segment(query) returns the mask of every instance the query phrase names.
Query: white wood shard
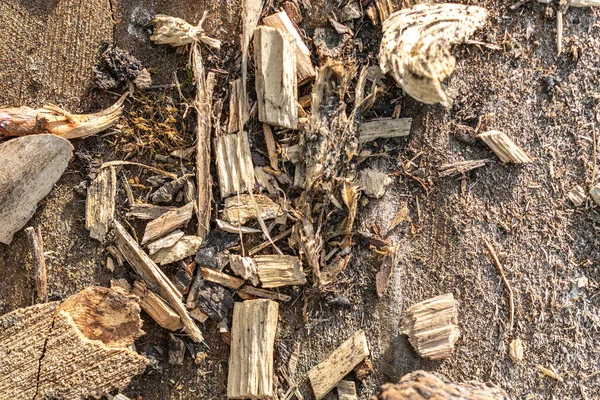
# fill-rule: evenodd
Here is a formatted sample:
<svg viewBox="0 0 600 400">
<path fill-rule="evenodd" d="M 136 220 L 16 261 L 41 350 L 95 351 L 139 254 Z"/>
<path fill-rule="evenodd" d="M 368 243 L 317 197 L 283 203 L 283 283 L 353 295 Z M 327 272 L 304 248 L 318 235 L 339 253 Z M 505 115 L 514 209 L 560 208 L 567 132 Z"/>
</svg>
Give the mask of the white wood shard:
<svg viewBox="0 0 600 400">
<path fill-rule="evenodd" d="M 381 198 L 385 193 L 386 187 L 391 184 L 393 180 L 385 173 L 379 170 L 367 168 L 360 171 L 358 181 L 359 186 L 368 197 Z"/>
<path fill-rule="evenodd" d="M 296 41 L 293 36 L 282 30 L 265 26 L 260 26 L 255 30 L 254 45 L 256 73 L 255 82 L 259 117 L 259 121 L 286 128 L 297 129 L 298 123 L 297 90 L 296 59 Z"/>
<path fill-rule="evenodd" d="M 215 145 L 217 171 L 220 193 L 222 198 L 227 198 L 229 195 L 246 192 L 253 187 L 247 187 L 247 183 L 255 181 L 254 171 L 247 134 L 246 132 L 236 133 L 217 137 Z"/>
<path fill-rule="evenodd" d="M 248 194 L 242 194 L 238 196 L 233 196 L 225 200 L 225 208 L 223 211 L 223 219 L 233 225 L 244 224 L 249 220 L 257 220 L 259 215 L 263 220 L 276 218 L 284 214 L 281 207 L 268 197 L 262 194 L 255 194 L 251 196 Z"/>
<path fill-rule="evenodd" d="M 303 285 L 307 283 L 306 277 L 303 272 L 299 258 L 294 256 L 278 255 L 258 255 L 254 257 L 259 279 L 263 288 L 273 288 L 292 285 Z"/>
<path fill-rule="evenodd" d="M 580 185 L 576 185 L 568 194 L 568 197 L 575 206 L 578 207 L 584 204 L 586 200 L 586 195 L 585 191 Z"/>
<path fill-rule="evenodd" d="M 16 138 L 0 144 L 0 208 L 0 243 L 10 244 L 15 233 L 21 229 L 34 214 L 40 201 L 49 194 L 53 187 L 65 170 L 71 157 L 73 147 L 66 139 L 50 134 L 42 134 Z"/>
<path fill-rule="evenodd" d="M 202 268 L 201 272 L 204 279 L 205 280 L 210 282 L 219 284 L 226 287 L 236 290 L 243 286 L 245 282 L 243 279 L 238 278 L 231 276 L 219 271 L 208 268 Z"/>
<path fill-rule="evenodd" d="M 358 140 L 360 145 L 361 144 L 381 138 L 392 138 L 408 136 L 410 133 L 412 122 L 412 118 L 397 118 L 395 119 L 378 119 L 363 123 L 359 126 L 359 136 Z"/>
<path fill-rule="evenodd" d="M 389 72 L 406 93 L 417 100 L 430 104 L 448 101 L 440 83 L 453 72 L 456 62 L 450 51 L 450 45 L 464 42 L 479 28 L 483 26 L 487 18 L 487 10 L 481 7 L 447 3 L 445 4 L 419 4 L 401 10 L 393 14 L 383 22 L 383 36 L 379 56 L 380 67 L 384 74 Z"/>
<path fill-rule="evenodd" d="M 498 157 L 503 163 L 515 163 L 517 164 L 532 163 L 533 159 L 520 147 L 504 133 L 496 130 L 492 130 L 479 134 L 477 137 L 483 141 Z"/>
<path fill-rule="evenodd" d="M 338 395 L 338 400 L 357 400 L 356 386 L 354 381 L 345 381 L 345 380 L 338 383 L 337 387 Z"/>
<path fill-rule="evenodd" d="M 600 0 L 568 0 L 568 5 L 572 7 L 600 7 Z"/>
<path fill-rule="evenodd" d="M 217 226 L 220 230 L 231 233 L 237 233 L 237 234 L 241 233 L 245 234 L 258 233 L 263 232 L 259 229 L 244 226 L 234 225 L 226 221 L 216 219 Z"/>
<path fill-rule="evenodd" d="M 148 253 L 151 255 L 162 249 L 167 248 L 172 246 L 176 243 L 184 236 L 184 232 L 181 230 L 175 230 L 162 238 L 155 241 L 147 245 Z"/>
<path fill-rule="evenodd" d="M 274 397 L 273 380 L 273 349 L 278 319 L 278 303 L 270 300 L 261 299 L 235 303 L 233 315 L 231 334 L 231 344 L 227 388 L 227 399 L 270 399 Z"/>
<path fill-rule="evenodd" d="M 453 351 L 455 343 L 461 334 L 458 325 L 458 315 L 456 303 L 452 294 L 448 293 L 418 303 L 410 307 L 407 311 L 402 324 L 401 332 L 408 336 L 410 342 L 417 352 L 423 357 L 435 360 L 441 360 L 450 357 Z"/>
<path fill-rule="evenodd" d="M 114 218 L 116 202 L 117 180 L 115 169 L 113 166 L 100 170 L 88 189 L 86 200 L 86 227 L 90 232 L 91 237 L 102 242 L 104 241 L 110 225 Z"/>
<path fill-rule="evenodd" d="M 355 334 L 343 343 L 331 353 L 329 357 L 313 368 L 307 373 L 314 393 L 317 400 L 321 399 L 330 391 L 349 373 L 370 354 L 364 330 L 358 330 Z"/>
<path fill-rule="evenodd" d="M 149 242 L 162 237 L 176 229 L 187 225 L 192 216 L 194 209 L 193 201 L 185 205 L 164 214 L 154 220 L 150 221 L 146 226 L 144 234 L 141 243 L 145 244 Z"/>
<path fill-rule="evenodd" d="M 239 255 L 234 254 L 230 254 L 230 259 L 229 266 L 234 274 L 241 277 L 245 280 L 249 280 L 252 284 L 252 285 L 257 286 L 260 282 L 258 276 L 257 266 L 254 260 L 250 257 L 243 257 Z"/>
<path fill-rule="evenodd" d="M 203 243 L 203 240 L 197 236 L 190 235 L 181 237 L 176 243 L 169 247 L 161 249 L 151 256 L 152 260 L 158 264 L 163 265 L 169 264 L 178 261 L 195 254 Z"/>
<path fill-rule="evenodd" d="M 316 71 L 312 63 L 310 51 L 302 39 L 286 12 L 285 10 L 263 18 L 263 24 L 275 28 L 286 31 L 293 36 L 296 42 L 297 77 L 298 85 L 302 85 L 314 79 L 316 75 Z"/>
</svg>

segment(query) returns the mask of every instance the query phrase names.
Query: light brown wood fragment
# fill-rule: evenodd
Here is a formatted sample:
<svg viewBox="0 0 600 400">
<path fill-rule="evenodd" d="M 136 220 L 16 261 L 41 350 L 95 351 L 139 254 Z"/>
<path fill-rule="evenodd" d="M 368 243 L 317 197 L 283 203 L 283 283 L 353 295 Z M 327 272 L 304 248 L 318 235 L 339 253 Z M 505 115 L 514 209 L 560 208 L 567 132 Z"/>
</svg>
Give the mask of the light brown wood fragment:
<svg viewBox="0 0 600 400">
<path fill-rule="evenodd" d="M 477 137 L 483 141 L 498 157 L 503 163 L 513 163 L 520 164 L 533 162 L 533 159 L 511 139 L 504 133 L 496 130 L 492 130 L 479 134 Z"/>
<path fill-rule="evenodd" d="M 380 269 L 376 276 L 376 290 L 378 297 L 382 297 L 386 295 L 388 290 L 389 281 L 393 273 L 396 266 L 396 256 L 397 246 L 390 246 L 387 250 L 383 258 Z"/>
<path fill-rule="evenodd" d="M 524 355 L 524 350 L 522 342 L 522 340 L 518 337 L 512 341 L 511 342 L 509 346 L 509 355 L 512 361 L 516 363 L 523 361 Z"/>
<path fill-rule="evenodd" d="M 114 246 L 109 246 L 105 249 L 116 259 L 118 265 L 121 267 L 123 266 L 123 257 L 120 251 Z"/>
<path fill-rule="evenodd" d="M 176 230 L 163 237 L 147 245 L 148 253 L 151 255 L 162 249 L 167 248 L 172 246 L 176 243 L 184 236 L 184 232 L 181 230 Z"/>
<path fill-rule="evenodd" d="M 274 396 L 273 381 L 273 349 L 278 319 L 278 303 L 270 300 L 259 299 L 236 303 L 234 307 L 231 335 L 231 345 L 227 386 L 227 399 L 270 399 Z"/>
<path fill-rule="evenodd" d="M 189 315 L 196 320 L 203 323 L 204 322 L 208 319 L 208 315 L 204 314 L 198 307 L 192 308 L 194 309 L 189 310 Z"/>
<path fill-rule="evenodd" d="M 462 175 L 469 171 L 479 168 L 484 167 L 489 160 L 471 160 L 465 161 L 449 164 L 444 165 L 438 168 L 440 178 L 441 177 L 450 177 L 455 176 Z"/>
<path fill-rule="evenodd" d="M 233 134 L 216 137 L 216 162 L 220 193 L 222 198 L 226 198 L 233 194 L 244 193 L 253 187 L 248 187 L 248 183 L 255 181 L 254 172 L 248 140 L 246 132 L 238 132 L 238 134 Z"/>
<path fill-rule="evenodd" d="M 245 280 L 249 280 L 255 286 L 259 284 L 258 273 L 256 264 L 254 260 L 250 257 L 243 257 L 239 255 L 234 254 L 230 254 L 229 261 L 229 266 L 235 275 L 239 276 Z"/>
<path fill-rule="evenodd" d="M 233 225 L 244 224 L 250 220 L 257 220 L 259 215 L 263 220 L 272 219 L 277 217 L 283 215 L 282 208 L 267 196 L 262 194 L 254 194 L 253 198 L 247 194 L 242 194 L 238 196 L 233 196 L 225 200 L 225 208 L 223 211 L 223 219 Z"/>
<path fill-rule="evenodd" d="M 194 255 L 198 250 L 204 241 L 199 237 L 191 235 L 187 236 L 184 236 L 171 246 L 159 250 L 151 256 L 152 260 L 162 266 L 182 260 L 187 257 Z"/>
<path fill-rule="evenodd" d="M 600 184 L 596 184 L 595 186 L 591 188 L 589 193 L 592 198 L 597 205 L 600 205 Z"/>
<path fill-rule="evenodd" d="M 129 348 L 142 333 L 138 307 L 134 297 L 121 291 L 105 288 L 91 287 L 64 301 L 62 305 L 57 302 L 47 303 L 16 310 L 0 318 L 0 399 L 33 399 L 56 398 L 57 393 L 63 399 L 99 398 L 113 390 L 126 387 L 132 377 L 143 372 L 149 361 Z"/>
<path fill-rule="evenodd" d="M 277 146 L 271 128 L 268 123 L 263 123 L 263 132 L 269 158 L 270 165 L 273 170 L 278 171 L 278 167 Z"/>
<path fill-rule="evenodd" d="M 256 28 L 254 39 L 254 46 L 256 73 L 255 82 L 258 104 L 259 121 L 280 127 L 296 129 L 298 125 L 297 92 L 296 59 L 296 42 L 293 36 L 284 31 L 266 26 Z"/>
<path fill-rule="evenodd" d="M 355 382 L 351 381 L 342 381 L 337 384 L 338 400 L 357 400 L 357 396 Z"/>
<path fill-rule="evenodd" d="M 205 280 L 211 282 L 216 283 L 229 288 L 236 290 L 240 288 L 245 282 L 244 280 L 226 274 L 222 272 L 207 268 L 202 268 L 202 275 Z"/>
<path fill-rule="evenodd" d="M 216 219 L 217 226 L 220 230 L 231 233 L 237 233 L 237 234 L 241 233 L 246 234 L 259 233 L 263 232 L 259 229 L 238 225 L 234 225 L 226 221 Z"/>
<path fill-rule="evenodd" d="M 600 7 L 600 0 L 569 0 L 567 4 L 571 7 Z"/>
<path fill-rule="evenodd" d="M 23 227 L 36 211 L 38 202 L 48 195 L 66 168 L 71 157 L 73 146 L 66 140 L 53 135 L 34 135 L 14 139 L 0 144 L 0 208 L 0 243 L 10 244 L 14 234 Z"/>
<path fill-rule="evenodd" d="M 380 21 L 384 21 L 389 18 L 390 14 L 394 13 L 393 7 L 390 1 L 391 0 L 375 0 L 375 6 L 377 9 L 378 14 L 379 18 Z"/>
<path fill-rule="evenodd" d="M 458 320 L 457 306 L 452 294 L 448 293 L 421 302 L 414 305 L 408 309 L 404 318 L 401 330 L 404 334 L 408 335 L 409 341 L 417 352 L 423 357 L 435 360 L 441 360 L 450 357 L 454 349 L 454 345 L 460 335 Z"/>
<path fill-rule="evenodd" d="M 114 166 L 100 170 L 88 189 L 86 200 L 86 227 L 90 232 L 90 236 L 95 239 L 103 242 L 111 224 L 114 218 L 116 202 L 117 179 Z"/>
<path fill-rule="evenodd" d="M 35 227 L 29 227 L 25 229 L 31 249 L 33 266 L 33 273 L 35 284 L 35 289 L 38 301 L 41 302 L 47 302 L 48 298 L 47 289 L 47 274 L 44 256 L 43 240 L 40 226 Z"/>
<path fill-rule="evenodd" d="M 287 302 L 291 301 L 291 297 L 287 295 L 278 293 L 273 291 L 253 287 L 248 285 L 241 288 L 237 293 L 241 298 L 248 297 L 249 299 L 260 298 L 282 301 Z"/>
<path fill-rule="evenodd" d="M 219 40 L 208 37 L 202 27 L 203 23 L 207 16 L 206 12 L 196 26 L 192 25 L 180 18 L 170 16 L 161 14 L 157 14 L 152 21 L 153 25 L 153 33 L 150 39 L 157 44 L 169 45 L 175 47 L 191 44 L 197 44 L 197 42 L 202 42 L 206 45 L 218 49 L 222 46 Z"/>
<path fill-rule="evenodd" d="M 153 220 L 169 212 L 178 209 L 175 207 L 159 206 L 148 204 L 130 204 L 130 210 L 127 215 L 138 219 L 145 220 Z"/>
<path fill-rule="evenodd" d="M 239 131 L 239 127 L 244 125 L 248 120 L 248 107 L 246 104 L 240 108 L 240 101 L 244 101 L 242 100 L 244 89 L 242 85 L 242 78 L 229 82 L 230 87 L 229 118 L 227 128 L 227 133 L 235 133 Z"/>
<path fill-rule="evenodd" d="M 314 79 L 316 75 L 316 71 L 311 60 L 311 54 L 285 10 L 263 18 L 263 24 L 270 27 L 279 29 L 287 32 L 295 39 L 296 45 L 297 79 L 298 85 L 302 85 Z"/>
<path fill-rule="evenodd" d="M 117 246 L 125 258 L 138 275 L 143 279 L 147 286 L 159 293 L 175 311 L 180 317 L 186 331 L 195 342 L 200 342 L 203 340 L 202 333 L 190 317 L 185 307 L 182 302 L 182 296 L 162 271 L 139 246 L 131 236 L 119 222 L 115 220 L 115 237 Z"/>
<path fill-rule="evenodd" d="M 256 264 L 259 279 L 263 288 L 272 288 L 291 285 L 304 285 L 307 281 L 302 269 L 300 261 L 297 257 L 282 255 L 258 255 L 253 258 Z"/>
<path fill-rule="evenodd" d="M 262 167 L 254 167 L 254 172 L 256 180 L 259 186 L 263 187 L 271 195 L 275 195 L 276 191 L 272 183 L 273 178 L 272 175 L 266 173 Z"/>
<path fill-rule="evenodd" d="M 180 317 L 156 294 L 147 288 L 145 283 L 141 281 L 134 281 L 133 293 L 140 298 L 140 305 L 147 314 L 163 328 L 173 331 L 179 330 L 183 328 Z"/>
<path fill-rule="evenodd" d="M 361 124 L 359 128 L 359 143 L 361 144 L 381 138 L 394 138 L 408 136 L 410 133 L 412 122 L 412 118 L 398 118 L 396 119 L 382 119 L 374 120 Z"/>
<path fill-rule="evenodd" d="M 586 200 L 586 196 L 585 191 L 580 185 L 577 185 L 568 193 L 568 197 L 575 206 L 578 207 L 584 204 Z"/>
<path fill-rule="evenodd" d="M 385 194 L 386 187 L 394 181 L 387 174 L 377 169 L 366 168 L 361 170 L 359 174 L 358 183 L 361 188 L 367 197 L 380 198 Z"/>
<path fill-rule="evenodd" d="M 552 369 L 546 368 L 541 365 L 537 365 L 536 367 L 542 374 L 560 382 L 563 382 L 563 379 L 561 375 L 557 373 Z"/>
<path fill-rule="evenodd" d="M 363 330 L 359 330 L 343 343 L 329 355 L 329 357 L 313 368 L 307 373 L 316 398 L 318 400 L 322 398 L 330 391 L 349 373 L 361 362 L 369 355 L 369 351 L 366 336 Z"/>
<path fill-rule="evenodd" d="M 300 146 L 298 145 L 293 145 L 291 146 L 282 146 L 282 157 L 284 161 L 288 161 L 294 163 L 292 164 L 296 164 L 300 161 L 301 157 L 301 153 Z"/>
<path fill-rule="evenodd" d="M 399 383 L 395 384 L 387 383 L 382 386 L 379 395 L 373 398 L 373 400 L 428 400 L 432 399 L 441 400 L 510 400 L 508 394 L 498 387 L 491 383 L 484 383 L 473 381 L 466 383 L 459 384 L 452 382 L 442 375 L 434 374 L 424 371 L 416 371 L 402 377 Z"/>
<path fill-rule="evenodd" d="M 192 201 L 182 207 L 164 214 L 156 219 L 149 222 L 146 226 L 143 238 L 141 243 L 145 244 L 156 239 L 160 238 L 178 228 L 184 227 L 188 223 L 192 216 L 194 208 Z"/>
</svg>

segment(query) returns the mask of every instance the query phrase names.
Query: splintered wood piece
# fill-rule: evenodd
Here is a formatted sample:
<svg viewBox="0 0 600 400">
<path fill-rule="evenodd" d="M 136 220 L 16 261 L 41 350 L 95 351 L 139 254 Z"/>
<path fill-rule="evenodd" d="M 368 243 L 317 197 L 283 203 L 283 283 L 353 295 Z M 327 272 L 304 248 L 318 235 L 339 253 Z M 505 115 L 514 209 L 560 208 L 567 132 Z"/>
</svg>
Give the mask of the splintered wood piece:
<svg viewBox="0 0 600 400">
<path fill-rule="evenodd" d="M 568 5 L 571 7 L 600 7 L 600 0 L 569 0 Z"/>
<path fill-rule="evenodd" d="M 358 142 L 361 144 L 381 138 L 394 138 L 407 136 L 410 134 L 412 122 L 412 118 L 398 118 L 396 119 L 380 119 L 362 123 L 359 128 L 359 135 Z"/>
<path fill-rule="evenodd" d="M 271 291 L 250 286 L 245 286 L 237 292 L 239 296 L 243 298 L 247 297 L 248 299 L 261 298 L 281 301 L 288 302 L 292 300 L 290 296 Z"/>
<path fill-rule="evenodd" d="M 105 249 L 116 259 L 118 265 L 121 267 L 123 266 L 123 257 L 121 253 L 116 247 L 112 246 L 109 246 Z"/>
<path fill-rule="evenodd" d="M 256 86 L 259 121 L 284 128 L 297 129 L 298 125 L 296 58 L 296 40 L 289 32 L 266 26 L 262 26 L 255 29 L 254 46 L 256 73 L 255 87 Z"/>
<path fill-rule="evenodd" d="M 386 187 L 394 181 L 387 174 L 381 171 L 376 169 L 367 168 L 360 171 L 358 180 L 358 184 L 367 197 L 380 198 L 385 194 Z"/>
<path fill-rule="evenodd" d="M 302 270 L 300 261 L 297 257 L 282 255 L 258 255 L 253 258 L 256 264 L 259 279 L 263 288 L 273 288 L 292 285 L 303 285 L 307 283 L 306 278 Z"/>
<path fill-rule="evenodd" d="M 145 220 L 153 220 L 171 211 L 178 210 L 174 207 L 158 206 L 150 204 L 130 204 L 130 211 L 126 214 L 130 217 L 134 217 L 138 219 Z"/>
<path fill-rule="evenodd" d="M 88 189 L 86 200 L 86 227 L 90 232 L 90 236 L 95 239 L 103 242 L 111 224 L 114 218 L 116 202 L 117 180 L 114 166 L 100 170 Z"/>
<path fill-rule="evenodd" d="M 225 200 L 225 208 L 223 211 L 223 219 L 228 222 L 234 225 L 244 224 L 249 220 L 257 220 L 259 215 L 263 220 L 276 218 L 284 214 L 281 207 L 267 196 L 262 194 L 254 194 L 252 198 L 249 194 L 242 194 L 238 196 L 233 196 Z"/>
<path fill-rule="evenodd" d="M 192 216 L 194 208 L 192 201 L 182 207 L 166 213 L 159 217 L 149 222 L 146 227 L 141 244 L 145 244 L 156 239 L 160 238 L 178 228 L 184 227 L 188 223 Z"/>
<path fill-rule="evenodd" d="M 423 357 L 435 360 L 441 360 L 450 357 L 454 349 L 454 345 L 460 335 L 458 320 L 457 306 L 452 294 L 448 293 L 424 301 L 414 305 L 407 310 L 401 329 L 404 334 L 408 335 L 409 341 L 417 352 Z"/>
<path fill-rule="evenodd" d="M 483 141 L 498 157 L 503 163 L 514 163 L 519 164 L 528 163 L 532 163 L 533 159 L 511 139 L 504 133 L 496 130 L 492 130 L 479 134 L 477 137 Z"/>
<path fill-rule="evenodd" d="M 219 271 L 214 270 L 207 268 L 202 268 L 202 275 L 205 280 L 211 282 L 216 283 L 235 290 L 239 289 L 245 282 L 244 280 L 226 274 Z"/>
<path fill-rule="evenodd" d="M 173 331 L 179 330 L 183 328 L 180 317 L 156 294 L 148 289 L 143 281 L 134 281 L 133 293 L 140 298 L 139 304 L 147 314 L 163 328 Z"/>
<path fill-rule="evenodd" d="M 369 351 L 366 336 L 363 330 L 358 330 L 355 334 L 343 343 L 330 354 L 328 358 L 313 368 L 307 373 L 316 398 L 318 400 L 322 398 L 330 391 L 349 373 L 361 362 L 369 355 Z"/>
<path fill-rule="evenodd" d="M 14 234 L 22 228 L 33 215 L 37 208 L 37 204 L 49 193 L 68 165 L 73 149 L 72 145 L 66 140 L 53 135 L 37 135 L 18 138 L 0 144 L 0 208 L 0 243 L 10 244 Z M 2 114 L 0 110 L 0 126 L 2 126 Z"/>
<path fill-rule="evenodd" d="M 200 49 L 198 45 L 193 45 L 191 54 L 194 78 L 195 78 L 197 90 L 194 105 L 196 109 L 197 120 L 196 137 L 196 178 L 197 192 L 195 196 L 197 198 L 196 211 L 198 222 L 197 234 L 203 241 L 207 237 L 210 225 L 212 190 L 212 180 L 210 172 L 211 148 L 212 106 L 212 97 L 216 80 L 216 75 L 212 72 L 206 76 Z"/>
<path fill-rule="evenodd" d="M 151 256 L 152 260 L 162 266 L 171 263 L 182 260 L 187 257 L 194 255 L 202 245 L 203 241 L 200 237 L 190 235 L 188 236 L 184 236 L 173 245 L 169 247 L 161 249 Z"/>
<path fill-rule="evenodd" d="M 247 183 L 255 181 L 254 172 L 247 134 L 246 132 L 238 132 L 238 134 L 233 134 L 216 137 L 216 162 L 220 193 L 222 198 L 226 198 L 232 194 L 243 193 L 253 188 L 247 187 Z"/>
<path fill-rule="evenodd" d="M 206 36 L 202 25 L 207 16 L 206 12 L 196 26 L 190 24 L 184 20 L 179 18 L 161 14 L 157 14 L 153 20 L 153 33 L 150 39 L 157 44 L 169 45 L 175 47 L 183 46 L 189 44 L 195 44 L 198 42 L 202 42 L 206 45 L 219 50 L 221 43 L 219 40 Z"/>
<path fill-rule="evenodd" d="M 240 104 L 244 91 L 241 78 L 230 82 L 229 118 L 227 128 L 227 133 L 235 133 L 239 131 L 239 127 L 244 125 L 248 120 L 248 108 L 247 104 L 241 107 Z"/>
<path fill-rule="evenodd" d="M 357 396 L 355 382 L 351 381 L 342 381 L 337 384 L 338 400 L 357 400 Z"/>
<path fill-rule="evenodd" d="M 278 318 L 278 303 L 270 300 L 259 299 L 236 303 L 234 307 L 231 334 L 231 345 L 227 386 L 227 399 L 268 399 L 274 396 L 273 382 L 273 350 Z"/>
<path fill-rule="evenodd" d="M 185 354 L 186 348 L 185 344 L 182 339 L 177 337 L 171 333 L 169 333 L 168 352 L 168 363 L 172 365 L 183 365 Z"/>
<path fill-rule="evenodd" d="M 182 296 L 171 282 L 162 271 L 139 246 L 131 236 L 119 222 L 114 220 L 115 232 L 115 238 L 117 246 L 125 258 L 138 275 L 142 278 L 147 285 L 161 295 L 175 311 L 180 317 L 185 330 L 195 342 L 203 342 L 202 333 L 190 317 L 185 307 L 182 302 Z"/>
<path fill-rule="evenodd" d="M 498 387 L 490 383 L 483 383 L 472 381 L 468 383 L 459 384 L 452 382 L 441 374 L 434 374 L 424 371 L 417 371 L 408 374 L 401 378 L 400 382 L 396 384 L 387 383 L 382 386 L 379 395 L 372 399 L 379 400 L 426 400 L 430 399 L 443 400 L 510 400 L 508 394 Z"/>
<path fill-rule="evenodd" d="M 264 138 L 267 149 L 270 164 L 271 168 L 275 171 L 279 171 L 278 163 L 277 150 L 277 146 L 273 134 L 272 130 L 269 124 L 263 122 L 263 130 Z"/>
<path fill-rule="evenodd" d="M 48 298 L 47 289 L 47 271 L 44 257 L 43 240 L 40 226 L 35 227 L 29 227 L 25 229 L 31 248 L 32 253 L 33 273 L 35 284 L 35 288 L 38 300 L 41 302 L 46 302 Z"/>
<path fill-rule="evenodd" d="M 575 206 L 578 207 L 584 204 L 586 199 L 586 197 L 585 190 L 579 185 L 577 185 L 568 193 L 568 197 Z"/>
<path fill-rule="evenodd" d="M 258 273 L 256 264 L 254 260 L 250 257 L 243 257 L 239 255 L 234 254 L 230 254 L 230 261 L 229 266 L 233 272 L 235 274 L 239 276 L 245 280 L 249 280 L 255 286 L 259 284 Z"/>
<path fill-rule="evenodd" d="M 384 74 L 390 72 L 403 91 L 417 100 L 429 104 L 448 102 L 441 84 L 454 70 L 456 62 L 449 48 L 453 44 L 463 43 L 479 28 L 484 25 L 488 15 L 487 10 L 481 7 L 449 4 L 420 4 L 400 10 L 382 22 L 383 35 L 379 55 L 380 67 Z"/>
<path fill-rule="evenodd" d="M 147 245 L 148 253 L 151 255 L 162 249 L 167 248 L 172 246 L 176 243 L 184 236 L 184 232 L 181 230 L 175 230 L 162 238 Z"/>
<path fill-rule="evenodd" d="M 316 71 L 311 60 L 311 54 L 285 10 L 263 18 L 263 24 L 270 27 L 279 29 L 288 33 L 296 40 L 296 47 L 297 77 L 298 85 L 302 85 L 311 81 L 316 77 Z"/>
<path fill-rule="evenodd" d="M 592 198 L 597 205 L 600 205 L 600 184 L 596 184 L 595 186 L 590 189 L 589 193 Z"/>
<path fill-rule="evenodd" d="M 226 221 L 216 219 L 217 227 L 221 230 L 225 232 L 238 234 L 241 233 L 245 234 L 258 233 L 263 232 L 259 229 L 248 227 L 238 225 L 234 225 Z"/>
<path fill-rule="evenodd" d="M 63 399 L 98 398 L 116 389 L 122 389 L 127 386 L 133 376 L 142 373 L 149 361 L 130 349 L 135 339 L 144 334 L 141 330 L 140 310 L 135 297 L 115 289 L 91 287 L 68 299 L 61 306 L 58 302 L 46 303 L 14 311 L 0 318 L 0 397 L 8 399 L 32 399 L 55 398 L 58 393 Z"/>
<path fill-rule="evenodd" d="M 449 164 L 444 165 L 438 168 L 440 178 L 441 177 L 450 177 L 455 176 L 462 175 L 469 171 L 479 168 L 484 167 L 489 160 L 484 159 L 482 160 L 471 160 L 465 161 Z"/>
</svg>

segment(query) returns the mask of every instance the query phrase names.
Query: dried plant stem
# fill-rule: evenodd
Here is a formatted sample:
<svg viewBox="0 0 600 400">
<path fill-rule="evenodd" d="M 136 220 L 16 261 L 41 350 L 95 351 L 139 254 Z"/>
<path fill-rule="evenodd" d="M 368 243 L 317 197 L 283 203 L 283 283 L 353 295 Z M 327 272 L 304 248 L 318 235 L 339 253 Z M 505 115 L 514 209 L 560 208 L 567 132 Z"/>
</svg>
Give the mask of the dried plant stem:
<svg viewBox="0 0 600 400">
<path fill-rule="evenodd" d="M 484 242 L 493 260 L 493 262 L 497 269 L 503 281 L 506 290 L 508 295 L 510 308 L 510 324 L 509 331 L 512 331 L 514 324 L 514 298 L 512 289 L 507 279 L 502 265 L 500 262 L 494 249 L 488 241 L 484 241 Z"/>
</svg>

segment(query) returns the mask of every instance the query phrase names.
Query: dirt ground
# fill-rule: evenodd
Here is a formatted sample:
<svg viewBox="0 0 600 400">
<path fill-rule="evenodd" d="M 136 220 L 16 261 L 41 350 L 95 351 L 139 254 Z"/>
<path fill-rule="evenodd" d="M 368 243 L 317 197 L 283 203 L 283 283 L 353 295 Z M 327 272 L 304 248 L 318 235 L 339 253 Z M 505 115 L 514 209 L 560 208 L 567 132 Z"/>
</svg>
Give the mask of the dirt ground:
<svg viewBox="0 0 600 400">
<path fill-rule="evenodd" d="M 476 45 L 454 47 L 458 67 L 445 84 L 453 103 L 448 107 L 423 105 L 407 97 L 386 78 L 386 91 L 365 118 L 390 117 L 395 103 L 401 105 L 401 116 L 414 118 L 410 137 L 384 141 L 370 147 L 383 155 L 368 159 L 363 165 L 387 171 L 395 180 L 381 200 L 372 200 L 359 211 L 355 231 L 369 234 L 375 224 L 387 239 L 399 245 L 399 255 L 387 297 L 378 299 L 374 283 L 380 261 L 367 247 L 357 244 L 352 262 L 332 291 L 309 297 L 306 322 L 301 314 L 307 288 L 284 290 L 295 299 L 282 305 L 275 348 L 277 368 L 285 363 L 298 342 L 302 347 L 296 376 L 305 399 L 313 398 L 305 373 L 359 328 L 366 330 L 375 372 L 358 385 L 359 399 L 368 399 L 385 381 L 396 381 L 406 373 L 419 369 L 438 371 L 457 381 L 479 380 L 497 383 L 515 399 L 600 399 L 600 297 L 599 246 L 600 213 L 591 199 L 577 208 L 566 197 L 575 184 L 590 189 L 598 180 L 594 170 L 593 142 L 600 131 L 600 23 L 595 9 L 569 9 L 565 21 L 564 54 L 556 57 L 556 4 L 529 3 L 513 12 L 509 2 L 497 0 L 459 1 L 484 6 L 491 12 L 487 26 L 475 34 L 475 39 L 501 47 L 499 51 Z M 208 33 L 223 41 L 223 50 L 207 54 L 207 66 L 219 72 L 221 85 L 214 96 L 226 97 L 226 82 L 239 76 L 240 5 L 238 1 L 94 0 L 79 2 L 71 0 L 34 1 L 1 0 L 0 11 L 0 106 L 60 104 L 74 111 L 91 112 L 111 103 L 117 96 L 94 89 L 92 79 L 103 42 L 114 43 L 139 58 L 150 71 L 155 85 L 172 85 L 175 75 L 185 79 L 187 55 L 150 44 L 145 24 L 158 12 L 196 21 L 209 9 Z M 131 277 L 127 265 L 108 273 L 104 246 L 91 239 L 84 227 L 85 198 L 73 190 L 99 163 L 117 158 L 118 136 L 101 136 L 74 141 L 77 154 L 59 183 L 40 205 L 30 224 L 41 224 L 47 253 L 50 300 L 62 299 L 92 284 L 108 286 L 111 278 Z M 195 366 L 187 356 L 184 366 L 171 366 L 166 362 L 167 334 L 144 314 L 145 335 L 136 342 L 137 351 L 155 355 L 157 362 L 133 381 L 124 394 L 145 399 L 225 399 L 228 351 L 213 322 L 204 323 L 206 361 Z M 415 303 L 450 291 L 458 301 L 461 336 L 452 357 L 444 362 L 428 362 L 418 357 L 399 330 L 403 310 Z M 31 259 L 25 235 L 21 230 L 10 246 L 0 245 L 0 314 L 34 304 Z M 457 133 L 470 130 L 504 130 L 536 160 L 527 166 L 502 165 L 482 142 L 470 143 Z M 361 64 L 376 63 L 381 31 L 367 19 L 357 22 L 357 44 L 346 55 Z M 339 12 L 338 1 L 312 0 L 312 6 L 303 10 L 305 35 L 311 38 L 315 27 L 327 25 L 326 16 Z M 484 246 L 485 239 L 497 249 L 515 294 L 515 328 L 508 331 L 508 303 L 504 286 Z M 437 168 L 446 163 L 480 159 L 493 160 L 488 165 L 458 178 L 439 178 Z M 508 356 L 508 344 L 517 336 L 524 340 L 525 360 L 515 365 Z M 409 211 L 407 220 L 389 232 L 393 217 L 406 203 Z M 563 378 L 562 383 L 539 374 L 537 365 L 555 369 Z M 265 153 L 260 131 L 250 137 L 256 156 Z M 340 308 L 329 301 L 343 293 L 352 306 Z M 179 132 L 185 140 L 193 140 L 191 121 Z M 587 287 L 577 290 L 573 282 L 582 276 L 588 279 Z M 179 98 L 173 87 L 153 92 Z M 275 1 L 266 8 L 271 11 L 283 2 Z M 143 171 L 127 169 L 128 178 Z M 126 208 L 120 208 L 118 218 L 125 219 Z"/>
</svg>

